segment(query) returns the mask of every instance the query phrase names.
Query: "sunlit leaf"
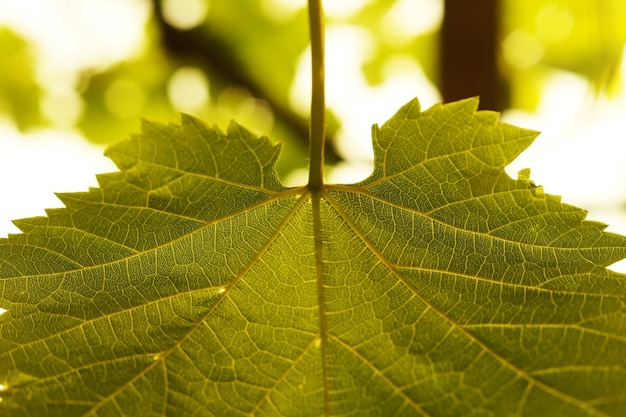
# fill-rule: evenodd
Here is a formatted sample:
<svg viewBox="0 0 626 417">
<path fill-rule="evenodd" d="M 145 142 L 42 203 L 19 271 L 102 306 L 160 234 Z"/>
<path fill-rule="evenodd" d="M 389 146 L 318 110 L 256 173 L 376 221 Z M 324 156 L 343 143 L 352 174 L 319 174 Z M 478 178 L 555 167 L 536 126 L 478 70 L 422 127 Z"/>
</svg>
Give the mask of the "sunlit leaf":
<svg viewBox="0 0 626 417">
<path fill-rule="evenodd" d="M 0 414 L 4 416 L 367 416 L 509 416 L 622 416 L 626 408 L 626 289 L 624 277 L 604 267 L 626 256 L 626 238 L 604 232 L 604 225 L 584 220 L 585 212 L 546 194 L 521 171 L 519 180 L 510 179 L 502 169 L 531 143 L 536 133 L 497 122 L 496 112 L 476 112 L 477 100 L 471 99 L 422 111 L 414 100 L 380 128 L 374 127 L 375 168 L 369 179 L 355 185 L 327 185 L 320 191 L 282 187 L 274 171 L 280 148 L 233 123 L 225 134 L 185 115 L 180 126 L 145 123 L 141 132 L 107 150 L 121 172 L 99 176 L 100 188 L 84 193 L 59 195 L 67 207 L 48 211 L 48 216 L 17 221 L 23 233 L 0 243 L 0 307 L 9 310 L 0 317 Z"/>
</svg>

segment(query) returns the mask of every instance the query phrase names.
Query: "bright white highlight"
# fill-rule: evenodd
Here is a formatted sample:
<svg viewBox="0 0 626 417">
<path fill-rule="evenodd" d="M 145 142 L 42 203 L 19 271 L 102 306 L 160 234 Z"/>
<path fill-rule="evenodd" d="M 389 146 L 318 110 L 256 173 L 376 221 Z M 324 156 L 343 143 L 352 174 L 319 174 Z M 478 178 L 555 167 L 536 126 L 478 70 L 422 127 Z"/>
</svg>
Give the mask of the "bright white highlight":
<svg viewBox="0 0 626 417">
<path fill-rule="evenodd" d="M 144 27 L 150 12 L 149 2 L 142 0 L 100 0 L 78 1 L 34 0 L 22 0 L 18 1 L 0 1 L 0 24 L 8 24 L 35 46 L 38 60 L 42 63 L 42 82 L 49 76 L 50 71 L 74 71 L 81 68 L 101 68 L 112 64 L 138 51 L 142 44 L 144 36 Z"/>
<path fill-rule="evenodd" d="M 8 233 L 19 233 L 19 229 L 9 221 L 15 219 L 45 215 L 44 208 L 63 207 L 53 192 L 66 192 L 83 191 L 92 186 L 98 185 L 94 174 L 118 170 L 112 161 L 103 156 L 103 146 L 97 146 L 87 142 L 77 132 L 49 129 L 26 135 L 19 134 L 12 125 L 0 123 L 0 161 L 0 178 L 12 179 L 0 182 L 0 194 L 5 202 L 10 202 L 10 204 L 0 204 L 0 237 L 4 237 Z"/>
</svg>

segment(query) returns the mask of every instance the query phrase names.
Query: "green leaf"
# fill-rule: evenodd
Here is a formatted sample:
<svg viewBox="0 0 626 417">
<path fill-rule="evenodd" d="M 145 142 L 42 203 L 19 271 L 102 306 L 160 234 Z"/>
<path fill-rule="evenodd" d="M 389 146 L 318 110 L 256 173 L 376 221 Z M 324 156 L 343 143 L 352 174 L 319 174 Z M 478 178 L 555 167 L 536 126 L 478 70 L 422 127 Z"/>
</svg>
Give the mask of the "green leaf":
<svg viewBox="0 0 626 417">
<path fill-rule="evenodd" d="M 496 112 L 476 112 L 476 98 L 421 111 L 416 100 L 407 104 L 381 128 L 374 126 L 375 167 L 371 177 L 355 185 L 326 185 L 318 192 L 281 186 L 274 169 L 280 148 L 233 123 L 226 134 L 184 115 L 180 126 L 145 123 L 141 133 L 108 149 L 120 172 L 99 176 L 100 188 L 81 193 L 60 195 L 67 208 L 50 210 L 46 216 L 16 222 L 23 232 L 0 242 L 0 307 L 9 310 L 0 317 L 0 416 L 465 416 L 622 416 L 626 410 L 626 279 L 605 267 L 626 256 L 626 238 L 604 232 L 604 225 L 584 220 L 586 213 L 544 193 L 524 172 L 514 181 L 502 169 L 531 143 L 536 133 L 498 122 Z"/>
</svg>

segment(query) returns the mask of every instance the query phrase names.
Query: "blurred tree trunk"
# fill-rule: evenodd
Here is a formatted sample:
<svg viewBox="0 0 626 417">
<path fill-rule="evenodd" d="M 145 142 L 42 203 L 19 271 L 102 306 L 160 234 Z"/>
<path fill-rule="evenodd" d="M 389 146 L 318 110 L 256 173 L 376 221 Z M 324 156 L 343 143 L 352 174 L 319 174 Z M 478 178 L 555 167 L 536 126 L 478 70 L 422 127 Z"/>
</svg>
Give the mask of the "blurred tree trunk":
<svg viewBox="0 0 626 417">
<path fill-rule="evenodd" d="M 498 69 L 498 58 L 500 7 L 499 0 L 445 0 L 444 17 L 440 38 L 440 85 L 444 102 L 448 102 L 473 96 L 480 96 L 480 109 L 501 110 L 507 107 L 508 98 L 507 90 Z"/>
</svg>

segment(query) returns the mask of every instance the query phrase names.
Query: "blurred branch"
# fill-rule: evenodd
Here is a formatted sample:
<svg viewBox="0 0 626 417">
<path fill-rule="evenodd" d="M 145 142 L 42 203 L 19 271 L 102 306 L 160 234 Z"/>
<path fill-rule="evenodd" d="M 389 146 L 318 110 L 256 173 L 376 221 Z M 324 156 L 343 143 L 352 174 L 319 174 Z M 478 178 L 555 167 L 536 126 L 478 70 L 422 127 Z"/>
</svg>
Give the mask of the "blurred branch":
<svg viewBox="0 0 626 417">
<path fill-rule="evenodd" d="M 164 20 L 160 0 L 153 0 L 154 16 L 159 28 L 163 46 L 169 55 L 184 60 L 192 60 L 197 66 L 208 74 L 217 75 L 224 83 L 243 86 L 256 98 L 266 101 L 274 113 L 275 117 L 294 133 L 303 146 L 308 149 L 309 135 L 309 122 L 278 101 L 250 74 L 246 70 L 246 66 L 240 62 L 228 44 L 218 37 L 212 35 L 206 27 L 200 27 L 189 30 L 179 30 L 171 26 Z M 333 147 L 332 133 L 326 137 L 325 160 L 332 164 L 342 161 L 342 157 L 337 154 Z"/>
<path fill-rule="evenodd" d="M 473 1 L 445 0 L 444 17 L 440 37 L 440 76 L 442 93 L 444 102 L 448 102 L 472 96 L 480 96 L 480 109 L 501 110 L 507 107 L 508 97 L 507 89 L 498 69 L 498 44 L 500 25 L 500 0 L 479 0 Z"/>
</svg>

